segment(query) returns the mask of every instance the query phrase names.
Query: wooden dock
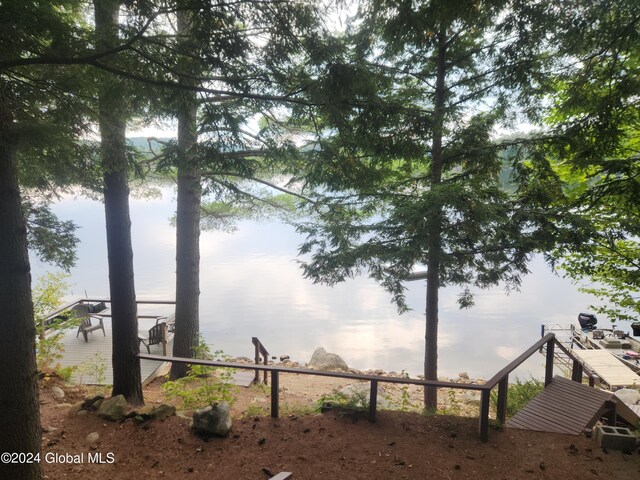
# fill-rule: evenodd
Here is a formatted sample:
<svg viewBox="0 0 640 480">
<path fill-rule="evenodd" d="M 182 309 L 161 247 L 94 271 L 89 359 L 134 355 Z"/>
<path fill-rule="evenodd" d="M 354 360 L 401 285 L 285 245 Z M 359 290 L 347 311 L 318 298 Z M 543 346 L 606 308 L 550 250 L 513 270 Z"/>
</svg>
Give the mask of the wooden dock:
<svg viewBox="0 0 640 480">
<path fill-rule="evenodd" d="M 597 375 L 609 388 L 614 390 L 618 388 L 630 386 L 640 386 L 640 376 L 632 370 L 610 352 L 603 349 L 584 350 L 575 349 L 571 351 L 586 367 Z"/>
<path fill-rule="evenodd" d="M 71 379 L 73 383 L 92 385 L 111 385 L 113 381 L 112 360 L 112 334 L 110 318 L 104 318 L 105 335 L 100 329 L 88 334 L 88 342 L 84 341 L 82 334 L 76 337 L 78 331 L 77 327 L 65 331 L 61 342 L 64 349 L 63 356 L 58 362 L 62 367 L 76 367 Z M 151 381 L 166 370 L 166 364 L 141 359 L 141 377 L 144 385 Z M 139 322 L 139 330 L 143 331 L 155 324 L 155 320 L 142 318 Z M 152 354 L 163 355 L 162 344 L 149 346 Z M 172 354 L 173 343 L 173 335 L 168 338 L 167 347 L 168 356 Z M 145 346 L 141 347 L 146 351 Z"/>
<path fill-rule="evenodd" d="M 87 336 L 89 341 L 85 342 L 82 334 L 76 336 L 78 331 L 77 327 L 65 331 L 61 342 L 64 349 L 63 356 L 58 362 L 61 367 L 76 367 L 70 379 L 73 383 L 89 385 L 111 385 L 113 381 L 112 360 L 112 339 L 111 320 L 109 315 L 104 315 L 103 319 L 105 334 L 100 330 L 91 331 Z M 168 373 L 170 366 L 168 362 L 162 363 L 155 361 L 141 359 L 141 379 L 144 386 L 157 377 Z M 253 383 L 255 375 L 253 371 L 240 370 L 233 373 L 231 377 L 231 383 L 238 386 L 247 387 Z M 139 319 L 139 330 L 142 335 L 156 323 L 156 319 L 149 315 Z M 162 344 L 150 345 L 150 354 L 159 355 L 164 355 Z M 173 344 L 173 333 L 167 336 L 166 355 L 172 356 Z M 170 324 L 173 319 L 173 314 L 163 318 Z M 145 346 L 141 344 L 141 351 L 147 353 Z"/>
</svg>

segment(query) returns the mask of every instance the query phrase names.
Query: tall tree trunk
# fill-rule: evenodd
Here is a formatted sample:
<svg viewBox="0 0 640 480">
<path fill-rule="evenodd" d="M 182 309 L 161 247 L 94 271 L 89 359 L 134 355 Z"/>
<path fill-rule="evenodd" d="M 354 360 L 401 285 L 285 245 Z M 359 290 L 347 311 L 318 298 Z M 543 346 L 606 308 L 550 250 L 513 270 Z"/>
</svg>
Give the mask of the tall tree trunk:
<svg viewBox="0 0 640 480">
<path fill-rule="evenodd" d="M 176 293 L 175 330 L 173 356 L 193 358 L 199 339 L 199 271 L 200 253 L 199 249 L 201 196 L 201 173 L 195 150 L 197 139 L 197 99 L 195 93 L 186 92 L 182 95 L 178 113 L 178 164 L 176 232 Z M 182 43 L 188 45 L 191 41 L 191 12 L 178 12 L 178 33 Z M 170 377 L 174 379 L 185 376 L 187 372 L 187 365 L 174 363 L 171 368 Z M 190 78 L 180 78 L 181 83 L 194 84 Z"/>
<path fill-rule="evenodd" d="M 439 320 L 438 309 L 440 281 L 440 264 L 442 245 L 442 205 L 438 204 L 431 207 L 431 213 L 427 219 L 429 231 L 427 262 L 426 315 L 425 350 L 424 376 L 426 380 L 438 380 L 438 374 L 438 326 Z M 446 53 L 447 43 L 445 30 L 441 30 L 438 35 L 437 74 L 436 80 L 432 150 L 430 181 L 432 190 L 437 189 L 442 182 L 443 156 L 443 150 L 442 146 L 445 110 L 446 92 L 445 88 L 446 70 Z M 434 412 L 437 408 L 437 389 L 433 387 L 425 387 L 424 394 L 425 409 Z M 433 198 L 440 198 L 436 193 Z"/>
<path fill-rule="evenodd" d="M 113 79 L 109 85 L 103 84 L 99 96 L 99 122 L 101 138 L 101 159 L 104 170 L 104 194 L 111 306 L 112 314 L 112 350 L 113 384 L 112 395 L 122 394 L 131 404 L 143 404 L 143 397 L 141 384 L 140 361 L 136 356 L 139 351 L 136 298 L 135 293 L 129 204 L 128 169 L 126 154 L 126 103 L 123 99 L 122 87 Z M 108 49 L 118 44 L 118 17 L 120 5 L 119 0 L 95 0 L 96 45 L 98 49 Z"/>
<path fill-rule="evenodd" d="M 9 110 L 6 87 L 0 79 L 0 378 L 0 452 L 39 453 L 41 434 L 35 349 L 35 337 L 36 333 L 31 292 L 31 275 L 27 248 L 26 223 L 22 210 L 18 180 L 15 135 L 12 116 Z M 4 463 L 0 464 L 0 478 L 23 480 L 37 480 L 43 478 L 39 463 Z"/>
</svg>

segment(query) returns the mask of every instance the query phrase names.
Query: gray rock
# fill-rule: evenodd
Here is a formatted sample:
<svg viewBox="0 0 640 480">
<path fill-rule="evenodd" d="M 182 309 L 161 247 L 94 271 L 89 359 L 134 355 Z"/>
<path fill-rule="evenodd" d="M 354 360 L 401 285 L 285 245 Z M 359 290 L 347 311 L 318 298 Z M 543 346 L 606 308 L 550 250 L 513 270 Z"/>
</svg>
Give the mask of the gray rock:
<svg viewBox="0 0 640 480">
<path fill-rule="evenodd" d="M 198 434 L 204 436 L 220 436 L 222 437 L 227 435 L 232 425 L 232 421 L 229 411 L 229 405 L 224 402 L 216 403 L 203 409 L 198 410 L 193 413 L 193 420 L 192 429 Z"/>
<path fill-rule="evenodd" d="M 98 409 L 100 405 L 102 400 L 104 400 L 104 395 L 98 395 L 94 396 L 85 398 L 83 402 L 82 408 L 87 409 Z"/>
<path fill-rule="evenodd" d="M 331 370 L 337 370 L 348 371 L 349 368 L 345 361 L 337 354 L 327 352 L 324 348 L 320 347 L 315 350 L 309 363 L 309 367 L 318 370 L 322 370 L 326 371 Z"/>
<path fill-rule="evenodd" d="M 123 395 L 117 395 L 117 396 L 106 399 L 102 401 L 99 408 L 98 407 L 97 415 L 101 418 L 112 421 L 122 421 L 126 416 L 128 405 Z"/>
<path fill-rule="evenodd" d="M 467 372 L 463 372 L 459 373 L 459 379 L 469 380 L 470 378 Z"/>
<path fill-rule="evenodd" d="M 70 405 L 69 412 L 68 412 L 70 416 L 73 416 L 79 413 L 83 408 L 83 403 L 84 402 L 80 401 L 71 406 Z"/>
<path fill-rule="evenodd" d="M 130 416 L 138 416 L 147 419 L 154 418 L 159 420 L 163 420 L 175 414 L 176 410 L 175 406 L 164 404 L 157 405 L 146 405 L 135 410 L 130 413 Z"/>
<path fill-rule="evenodd" d="M 462 403 L 469 404 L 479 404 L 481 396 L 480 392 L 476 391 L 466 391 L 460 396 L 460 400 Z"/>
<path fill-rule="evenodd" d="M 61 388 L 57 386 L 54 386 L 50 389 L 52 394 L 55 399 L 60 400 L 64 399 L 65 395 L 65 393 Z"/>
<path fill-rule="evenodd" d="M 624 388 L 618 390 L 614 392 L 614 395 L 628 405 L 633 405 L 640 404 L 640 392 L 637 390 L 629 388 Z"/>
<path fill-rule="evenodd" d="M 87 443 L 92 444 L 93 444 L 97 443 L 100 437 L 99 433 L 97 432 L 91 432 L 93 433 L 89 433 L 86 438 Z"/>
</svg>

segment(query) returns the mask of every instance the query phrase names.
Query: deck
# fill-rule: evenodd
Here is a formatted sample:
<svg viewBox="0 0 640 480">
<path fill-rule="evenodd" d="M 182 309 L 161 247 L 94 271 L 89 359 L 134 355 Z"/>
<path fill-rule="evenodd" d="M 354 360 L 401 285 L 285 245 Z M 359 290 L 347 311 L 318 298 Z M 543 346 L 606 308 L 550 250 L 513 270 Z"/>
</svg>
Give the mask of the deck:
<svg viewBox="0 0 640 480">
<path fill-rule="evenodd" d="M 77 327 L 65 331 L 61 342 L 64 348 L 63 357 L 57 362 L 63 367 L 76 367 L 71 379 L 73 383 L 93 385 L 111 385 L 113 381 L 112 360 L 112 331 L 110 318 L 104 318 L 105 336 L 101 330 L 97 330 L 88 334 L 88 342 L 84 341 L 82 334 L 76 338 Z M 167 365 L 147 360 L 141 360 L 141 378 L 144 385 L 163 373 Z M 155 324 L 155 320 L 147 319 L 140 319 L 138 328 L 141 332 L 148 329 Z M 150 346 L 151 354 L 163 355 L 162 344 Z M 169 336 L 167 344 L 167 354 L 171 355 L 173 344 L 173 336 Z"/>
<path fill-rule="evenodd" d="M 585 350 L 580 350 L 576 349 L 571 351 L 577 358 L 600 378 L 602 382 L 607 384 L 611 389 L 615 389 L 628 386 L 640 386 L 640 376 L 624 364 L 616 357 L 606 350 L 601 349 Z"/>
<path fill-rule="evenodd" d="M 76 337 L 78 329 L 75 327 L 64 331 L 64 335 L 61 341 L 63 348 L 63 356 L 58 362 L 61 367 L 76 367 L 70 379 L 73 383 L 89 385 L 111 385 L 113 381 L 112 360 L 112 340 L 111 319 L 107 314 L 103 319 L 105 330 L 105 335 L 100 329 L 88 333 L 88 342 L 84 341 L 82 334 Z M 143 387 L 157 377 L 167 374 L 171 365 L 167 362 L 160 362 L 142 359 L 140 363 L 141 367 L 141 376 Z M 233 373 L 231 377 L 231 383 L 238 386 L 247 387 L 253 383 L 255 375 L 253 371 L 240 370 Z M 156 319 L 151 315 L 146 315 L 145 318 L 139 318 L 139 332 L 143 334 L 156 323 Z M 150 354 L 159 355 L 164 355 L 162 344 L 150 345 Z M 169 334 L 167 341 L 166 355 L 172 356 L 173 346 L 173 334 Z M 171 323 L 173 315 L 167 315 L 166 320 Z M 146 353 L 146 347 L 141 344 L 141 351 Z"/>
</svg>

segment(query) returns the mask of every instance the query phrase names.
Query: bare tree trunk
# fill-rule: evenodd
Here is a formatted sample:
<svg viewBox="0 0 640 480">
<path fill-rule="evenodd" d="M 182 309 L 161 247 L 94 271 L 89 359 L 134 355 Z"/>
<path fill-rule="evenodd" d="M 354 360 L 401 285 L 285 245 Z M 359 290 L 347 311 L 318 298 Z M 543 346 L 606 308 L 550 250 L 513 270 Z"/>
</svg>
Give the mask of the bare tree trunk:
<svg viewBox="0 0 640 480">
<path fill-rule="evenodd" d="M 12 131 L 13 119 L 8 107 L 6 87 L 0 79 L 0 366 L 0 452 L 11 452 L 33 454 L 39 454 L 41 434 L 35 346 L 36 333 L 31 292 L 31 275 L 27 248 L 26 223 L 22 210 L 18 180 L 15 135 Z M 23 480 L 38 480 L 42 478 L 40 463 L 0 463 L 0 478 Z"/>
<path fill-rule="evenodd" d="M 104 84 L 99 94 L 99 121 L 101 137 L 101 159 L 104 170 L 104 194 L 112 322 L 112 337 L 113 395 L 122 394 L 131 404 L 143 404 L 143 397 L 141 383 L 140 362 L 136 355 L 139 351 L 136 296 L 135 292 L 129 206 L 128 168 L 125 148 L 126 142 L 126 107 L 121 86 L 114 80 L 108 85 Z M 118 44 L 118 16 L 120 5 L 119 0 L 96 0 L 95 5 L 96 44 L 99 49 L 108 49 Z"/>
<path fill-rule="evenodd" d="M 424 375 L 426 380 L 438 380 L 438 364 L 438 328 L 439 318 L 438 309 L 440 281 L 440 262 L 442 247 L 442 206 L 438 204 L 433 206 L 427 222 L 429 230 L 427 269 L 425 353 Z M 437 189 L 442 182 L 443 156 L 443 150 L 442 146 L 445 110 L 446 92 L 445 88 L 446 72 L 446 52 L 447 44 L 445 31 L 441 30 L 438 35 L 437 75 L 436 80 L 432 150 L 430 181 L 432 190 Z M 424 394 L 425 410 L 434 412 L 437 408 L 437 389 L 433 387 L 425 387 Z M 433 196 L 438 199 L 438 194 Z"/>
<path fill-rule="evenodd" d="M 198 343 L 199 325 L 199 270 L 200 254 L 199 250 L 201 195 L 201 171 L 194 151 L 197 143 L 197 99 L 194 93 L 188 92 L 183 94 L 178 114 L 178 183 L 176 229 L 176 292 L 175 333 L 173 351 L 174 356 L 192 358 Z M 178 31 L 183 43 L 189 43 L 191 31 L 190 24 L 191 13 L 187 12 L 178 12 Z M 186 376 L 186 365 L 173 363 L 171 369 L 170 377 L 174 379 Z M 192 83 L 190 79 L 181 79 L 182 82 Z"/>
</svg>

